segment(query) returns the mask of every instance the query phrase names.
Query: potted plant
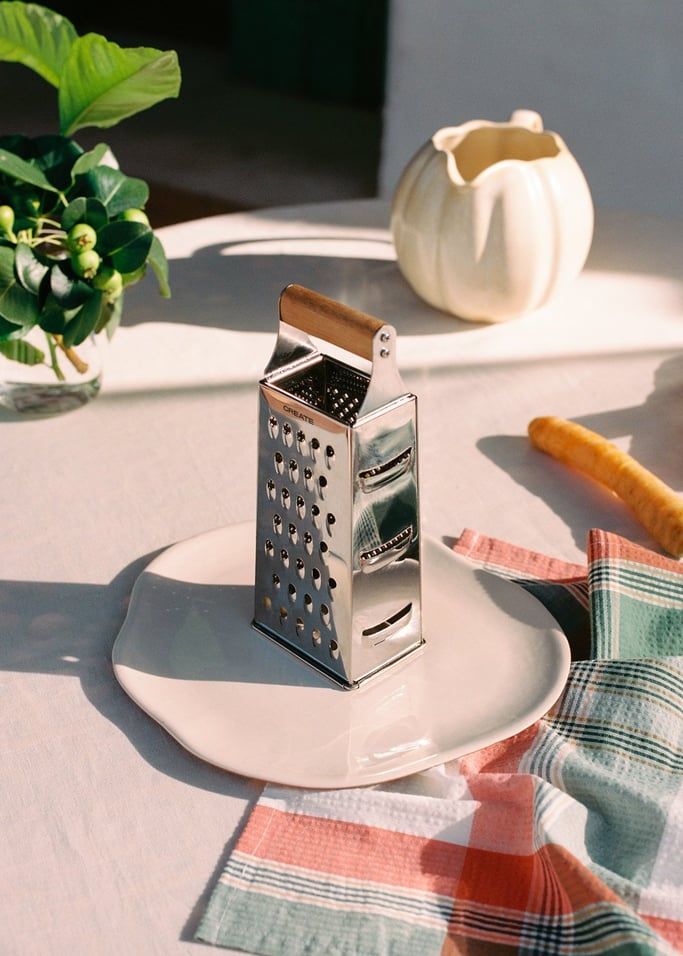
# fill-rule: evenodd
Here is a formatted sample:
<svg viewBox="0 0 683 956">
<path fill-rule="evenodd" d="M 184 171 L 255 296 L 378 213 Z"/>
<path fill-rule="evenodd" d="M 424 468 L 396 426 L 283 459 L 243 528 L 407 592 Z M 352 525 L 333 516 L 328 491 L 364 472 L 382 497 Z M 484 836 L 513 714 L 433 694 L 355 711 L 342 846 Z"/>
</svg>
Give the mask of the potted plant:
<svg viewBox="0 0 683 956">
<path fill-rule="evenodd" d="M 143 278 L 149 265 L 156 276 L 161 296 L 170 297 L 167 257 L 144 212 L 150 191 L 145 181 L 124 175 L 106 142 L 85 152 L 72 137 L 84 127 L 107 128 L 180 92 L 181 76 L 176 53 L 148 48 L 123 48 L 95 32 L 79 36 L 69 19 L 41 5 L 0 1 L 0 60 L 18 62 L 33 70 L 57 90 L 58 132 L 31 138 L 18 132 L 0 136 L 0 359 L 5 369 L 0 379 L 0 402 L 17 410 L 41 415 L 70 409 L 98 394 L 101 371 L 92 365 L 85 352 L 103 336 L 110 339 L 119 323 L 126 289 Z"/>
</svg>

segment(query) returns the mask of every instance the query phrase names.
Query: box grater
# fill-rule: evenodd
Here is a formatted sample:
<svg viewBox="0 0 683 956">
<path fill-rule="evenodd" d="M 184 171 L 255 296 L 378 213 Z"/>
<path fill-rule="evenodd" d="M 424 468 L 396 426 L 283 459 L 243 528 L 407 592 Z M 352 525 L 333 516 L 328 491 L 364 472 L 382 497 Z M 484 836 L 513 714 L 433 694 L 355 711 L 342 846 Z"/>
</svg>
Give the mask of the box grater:
<svg viewBox="0 0 683 956">
<path fill-rule="evenodd" d="M 416 397 L 405 390 L 396 365 L 396 333 L 393 326 L 298 285 L 288 285 L 279 297 L 279 337 L 259 385 L 259 443 L 254 604 L 254 626 L 344 687 L 350 688 L 421 647 L 421 582 Z M 347 364 L 350 352 L 364 367 Z"/>
</svg>

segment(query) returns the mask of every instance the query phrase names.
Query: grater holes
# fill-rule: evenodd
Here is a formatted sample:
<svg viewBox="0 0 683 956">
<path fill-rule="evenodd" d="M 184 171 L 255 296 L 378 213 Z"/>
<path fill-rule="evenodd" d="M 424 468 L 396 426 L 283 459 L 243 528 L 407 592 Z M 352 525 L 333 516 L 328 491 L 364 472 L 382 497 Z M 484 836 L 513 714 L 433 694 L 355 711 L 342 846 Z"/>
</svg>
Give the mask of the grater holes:
<svg viewBox="0 0 683 956">
<path fill-rule="evenodd" d="M 334 514 L 328 513 L 326 517 L 326 522 L 328 534 L 332 534 L 334 527 L 336 523 L 336 518 Z"/>
<path fill-rule="evenodd" d="M 264 549 L 267 556 L 272 558 L 274 556 L 275 550 L 273 543 L 270 539 L 266 539 L 264 543 Z"/>
<path fill-rule="evenodd" d="M 282 606 L 281 606 L 279 610 L 279 615 L 280 619 L 283 624 L 287 619 L 288 615 L 288 611 L 286 607 Z"/>
<path fill-rule="evenodd" d="M 330 577 L 328 581 L 328 587 L 330 591 L 334 591 L 336 589 L 337 585 L 336 579 Z"/>
<path fill-rule="evenodd" d="M 311 635 L 314 646 L 320 646 L 322 638 L 321 632 L 318 628 L 314 628 Z"/>
<path fill-rule="evenodd" d="M 295 624 L 295 628 L 298 635 L 303 634 L 304 628 L 304 622 L 301 617 L 297 617 Z"/>
<path fill-rule="evenodd" d="M 289 473 L 291 481 L 295 483 L 299 480 L 299 465 L 295 459 L 290 459 L 289 464 Z"/>
<path fill-rule="evenodd" d="M 318 492 L 321 498 L 324 498 L 326 493 L 328 482 L 326 476 L 320 476 L 318 480 Z"/>
<path fill-rule="evenodd" d="M 312 554 L 313 548 L 313 535 L 309 532 L 305 532 L 303 538 L 305 548 L 308 554 Z"/>
<path fill-rule="evenodd" d="M 272 602 L 270 597 L 266 595 L 266 596 L 263 597 L 263 603 L 266 610 L 270 610 L 272 606 Z"/>
<path fill-rule="evenodd" d="M 307 612 L 312 614 L 313 608 L 313 599 L 310 594 L 306 593 L 305 592 L 303 602 L 304 600 L 304 607 Z"/>
<path fill-rule="evenodd" d="M 278 574 L 274 573 L 272 576 L 272 582 L 275 589 L 278 590 L 280 587 L 281 583 L 280 578 Z"/>
<path fill-rule="evenodd" d="M 329 627 L 331 620 L 331 616 L 329 606 L 323 602 L 320 607 L 320 612 L 321 618 L 324 624 Z"/>
<path fill-rule="evenodd" d="M 280 451 L 276 451 L 274 455 L 274 464 L 275 470 L 278 474 L 282 474 L 284 470 L 284 457 Z"/>
<path fill-rule="evenodd" d="M 266 483 L 266 495 L 269 500 L 274 500 L 276 495 L 276 487 L 275 483 L 272 479 L 268 479 Z"/>
<path fill-rule="evenodd" d="M 291 506 L 290 492 L 285 486 L 281 491 L 281 500 L 283 508 L 287 509 Z"/>
<path fill-rule="evenodd" d="M 309 491 L 313 491 L 313 470 L 309 467 L 304 467 L 304 482 L 305 486 Z"/>
<path fill-rule="evenodd" d="M 296 508 L 298 516 L 303 519 L 306 515 L 306 506 L 304 498 L 300 495 L 298 495 L 296 501 Z"/>
<path fill-rule="evenodd" d="M 303 578 L 305 573 L 305 566 L 304 562 L 300 557 L 296 561 L 296 568 L 297 574 L 299 578 Z"/>
<path fill-rule="evenodd" d="M 295 602 L 297 594 L 296 588 L 294 584 L 290 583 L 288 586 L 288 592 L 289 598 L 291 602 Z"/>
<path fill-rule="evenodd" d="M 277 513 L 273 515 L 272 523 L 274 532 L 278 535 L 282 533 L 282 517 Z"/>
<path fill-rule="evenodd" d="M 291 447 L 293 443 L 293 430 L 291 425 L 287 422 L 284 422 L 282 428 L 282 438 L 283 442 L 287 447 Z"/>
<path fill-rule="evenodd" d="M 289 554 L 287 550 L 283 548 L 280 552 L 280 557 L 282 564 L 285 568 L 288 568 L 290 563 Z"/>
<path fill-rule="evenodd" d="M 298 531 L 296 527 L 292 522 L 288 526 L 288 533 L 289 539 L 293 545 L 298 542 Z"/>
<path fill-rule="evenodd" d="M 336 661 L 339 657 L 339 647 L 337 641 L 331 639 L 328 647 L 331 658 Z"/>
<path fill-rule="evenodd" d="M 312 570 L 312 576 L 311 574 L 313 585 L 318 591 L 321 587 L 322 577 L 321 573 L 319 569 L 314 567 Z"/>
<path fill-rule="evenodd" d="M 331 468 L 334 461 L 335 456 L 335 452 L 333 446 L 328 444 L 325 450 L 325 457 L 328 468 Z"/>
<path fill-rule="evenodd" d="M 279 426 L 278 419 L 273 415 L 271 415 L 268 420 L 268 431 L 271 438 L 277 438 L 279 431 Z"/>
<path fill-rule="evenodd" d="M 322 541 L 319 546 L 319 552 L 322 559 L 325 564 L 327 561 L 327 555 L 329 548 L 326 542 Z"/>
<path fill-rule="evenodd" d="M 314 504 L 311 508 L 311 518 L 313 526 L 317 528 L 319 527 L 320 510 L 318 506 Z"/>
<path fill-rule="evenodd" d="M 298 451 L 303 454 L 307 453 L 306 452 L 306 436 L 303 430 L 299 429 L 296 434 L 297 446 Z"/>
</svg>

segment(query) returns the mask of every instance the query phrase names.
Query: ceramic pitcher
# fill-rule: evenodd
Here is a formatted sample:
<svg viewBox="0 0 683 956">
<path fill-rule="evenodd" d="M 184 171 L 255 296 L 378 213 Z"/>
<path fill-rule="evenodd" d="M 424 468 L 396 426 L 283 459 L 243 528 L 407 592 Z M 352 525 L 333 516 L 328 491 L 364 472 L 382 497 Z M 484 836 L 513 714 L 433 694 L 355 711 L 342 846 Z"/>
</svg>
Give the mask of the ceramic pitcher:
<svg viewBox="0 0 683 956">
<path fill-rule="evenodd" d="M 539 113 L 519 109 L 504 123 L 476 120 L 437 131 L 406 166 L 396 188 L 392 201 L 391 228 L 400 271 L 417 294 L 433 306 L 465 319 L 493 322 L 514 318 L 544 305 L 559 288 L 577 276 L 584 265 L 592 242 L 594 213 L 589 187 L 580 166 L 558 134 L 545 130 Z"/>
</svg>

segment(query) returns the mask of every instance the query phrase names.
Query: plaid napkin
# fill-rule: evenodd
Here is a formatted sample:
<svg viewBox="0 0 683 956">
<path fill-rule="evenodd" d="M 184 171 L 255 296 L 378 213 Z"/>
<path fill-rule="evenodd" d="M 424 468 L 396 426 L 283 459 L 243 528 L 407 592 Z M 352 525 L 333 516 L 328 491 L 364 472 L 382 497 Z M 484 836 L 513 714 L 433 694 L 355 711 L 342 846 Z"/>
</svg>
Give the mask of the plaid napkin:
<svg viewBox="0 0 683 956">
<path fill-rule="evenodd" d="M 500 956 L 512 954 L 670 954 L 683 951 L 683 565 L 596 529 L 588 538 L 588 570 L 466 530 L 453 548 L 478 565 L 515 581 L 543 601 L 566 632 L 574 653 L 570 676 L 561 698 L 543 718 L 516 736 L 461 758 L 386 785 L 335 791 L 311 791 L 268 785 L 254 809 L 212 893 L 195 939 L 264 956 L 333 956 Z"/>
</svg>

